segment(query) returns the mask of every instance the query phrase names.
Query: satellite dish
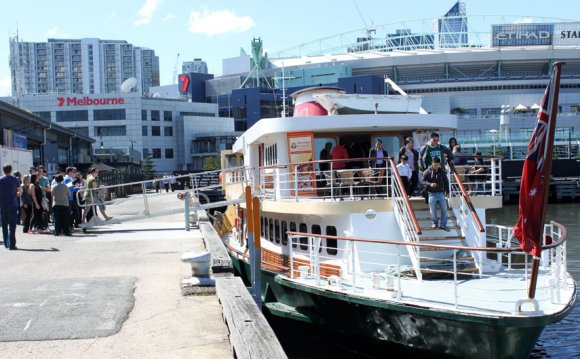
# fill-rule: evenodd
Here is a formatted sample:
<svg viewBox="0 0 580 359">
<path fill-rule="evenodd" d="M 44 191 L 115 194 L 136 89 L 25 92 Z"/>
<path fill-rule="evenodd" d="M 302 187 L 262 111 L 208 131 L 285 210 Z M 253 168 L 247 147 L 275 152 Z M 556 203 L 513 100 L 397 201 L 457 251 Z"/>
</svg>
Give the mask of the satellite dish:
<svg viewBox="0 0 580 359">
<path fill-rule="evenodd" d="M 135 89 L 137 83 L 137 79 L 134 77 L 130 77 L 123 82 L 120 87 L 121 91 L 125 93 L 131 92 L 134 88 Z"/>
</svg>

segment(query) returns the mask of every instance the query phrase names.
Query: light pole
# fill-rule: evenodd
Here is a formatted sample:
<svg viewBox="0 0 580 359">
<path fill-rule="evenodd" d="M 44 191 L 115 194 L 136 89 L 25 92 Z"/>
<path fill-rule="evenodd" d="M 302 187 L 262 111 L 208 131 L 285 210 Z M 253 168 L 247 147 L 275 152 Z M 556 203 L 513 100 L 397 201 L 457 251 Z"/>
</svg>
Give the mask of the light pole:
<svg viewBox="0 0 580 359">
<path fill-rule="evenodd" d="M 493 155 L 496 156 L 496 146 L 497 136 L 498 130 L 496 129 L 492 129 L 488 131 L 492 133 L 493 145 Z"/>
</svg>

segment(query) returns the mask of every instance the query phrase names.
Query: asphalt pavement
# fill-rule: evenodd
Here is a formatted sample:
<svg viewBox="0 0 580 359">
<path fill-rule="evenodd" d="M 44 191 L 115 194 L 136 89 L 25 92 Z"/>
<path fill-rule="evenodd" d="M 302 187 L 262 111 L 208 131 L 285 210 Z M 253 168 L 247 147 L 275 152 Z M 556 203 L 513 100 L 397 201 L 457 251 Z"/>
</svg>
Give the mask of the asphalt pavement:
<svg viewBox="0 0 580 359">
<path fill-rule="evenodd" d="M 184 231 L 183 213 L 177 213 L 183 203 L 172 193 L 158 196 L 147 204 L 155 217 L 135 220 L 144 210 L 144 199 L 137 197 L 120 199 L 107 207 L 107 213 L 116 219 L 91 229 L 85 234 L 77 230 L 69 237 L 46 234 L 22 234 L 22 227 L 18 227 L 16 251 L 9 251 L 0 245 L 0 358 L 232 358 L 227 328 L 223 321 L 221 307 L 215 295 L 181 296 L 181 280 L 191 275 L 191 268 L 179 260 L 183 252 L 204 250 L 199 230 Z"/>
</svg>

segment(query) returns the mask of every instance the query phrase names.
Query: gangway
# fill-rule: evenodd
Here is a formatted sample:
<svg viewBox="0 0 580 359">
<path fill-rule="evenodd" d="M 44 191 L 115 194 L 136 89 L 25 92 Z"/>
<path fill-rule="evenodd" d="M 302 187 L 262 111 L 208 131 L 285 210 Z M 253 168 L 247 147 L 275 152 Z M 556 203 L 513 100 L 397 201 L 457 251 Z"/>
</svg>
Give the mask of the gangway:
<svg viewBox="0 0 580 359">
<path fill-rule="evenodd" d="M 102 186 L 90 190 L 90 204 L 84 204 L 77 200 L 77 204 L 86 211 L 91 207 L 94 213 L 101 212 L 98 208 L 104 205 L 116 211 L 114 220 L 105 221 L 94 215 L 89 221 L 80 225 L 84 230 L 100 226 L 117 224 L 129 221 L 141 220 L 182 213 L 186 213 L 188 218 L 197 211 L 221 207 L 240 202 L 236 200 L 230 201 L 216 200 L 217 194 L 221 195 L 221 185 L 218 180 L 220 170 L 174 176 L 174 183 L 167 192 L 162 184 L 156 189 L 155 180 L 149 180 L 125 183 L 116 185 Z M 167 196 L 172 196 L 176 199 L 168 204 Z M 244 176 L 239 178 L 240 183 L 245 183 Z M 190 200 L 185 203 L 180 201 L 186 197 Z M 186 230 L 190 222 L 186 219 Z M 178 189 L 174 187 L 185 188 Z"/>
</svg>

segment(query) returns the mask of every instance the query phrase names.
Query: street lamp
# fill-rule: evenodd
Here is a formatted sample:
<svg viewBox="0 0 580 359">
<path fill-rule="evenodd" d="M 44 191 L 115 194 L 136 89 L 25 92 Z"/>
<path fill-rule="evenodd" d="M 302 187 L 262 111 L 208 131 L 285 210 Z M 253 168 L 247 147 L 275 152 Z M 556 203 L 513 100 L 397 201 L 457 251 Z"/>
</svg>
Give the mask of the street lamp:
<svg viewBox="0 0 580 359">
<path fill-rule="evenodd" d="M 496 156 L 496 146 L 497 136 L 498 130 L 496 129 L 490 129 L 489 132 L 492 133 L 493 145 L 493 155 Z"/>
</svg>

